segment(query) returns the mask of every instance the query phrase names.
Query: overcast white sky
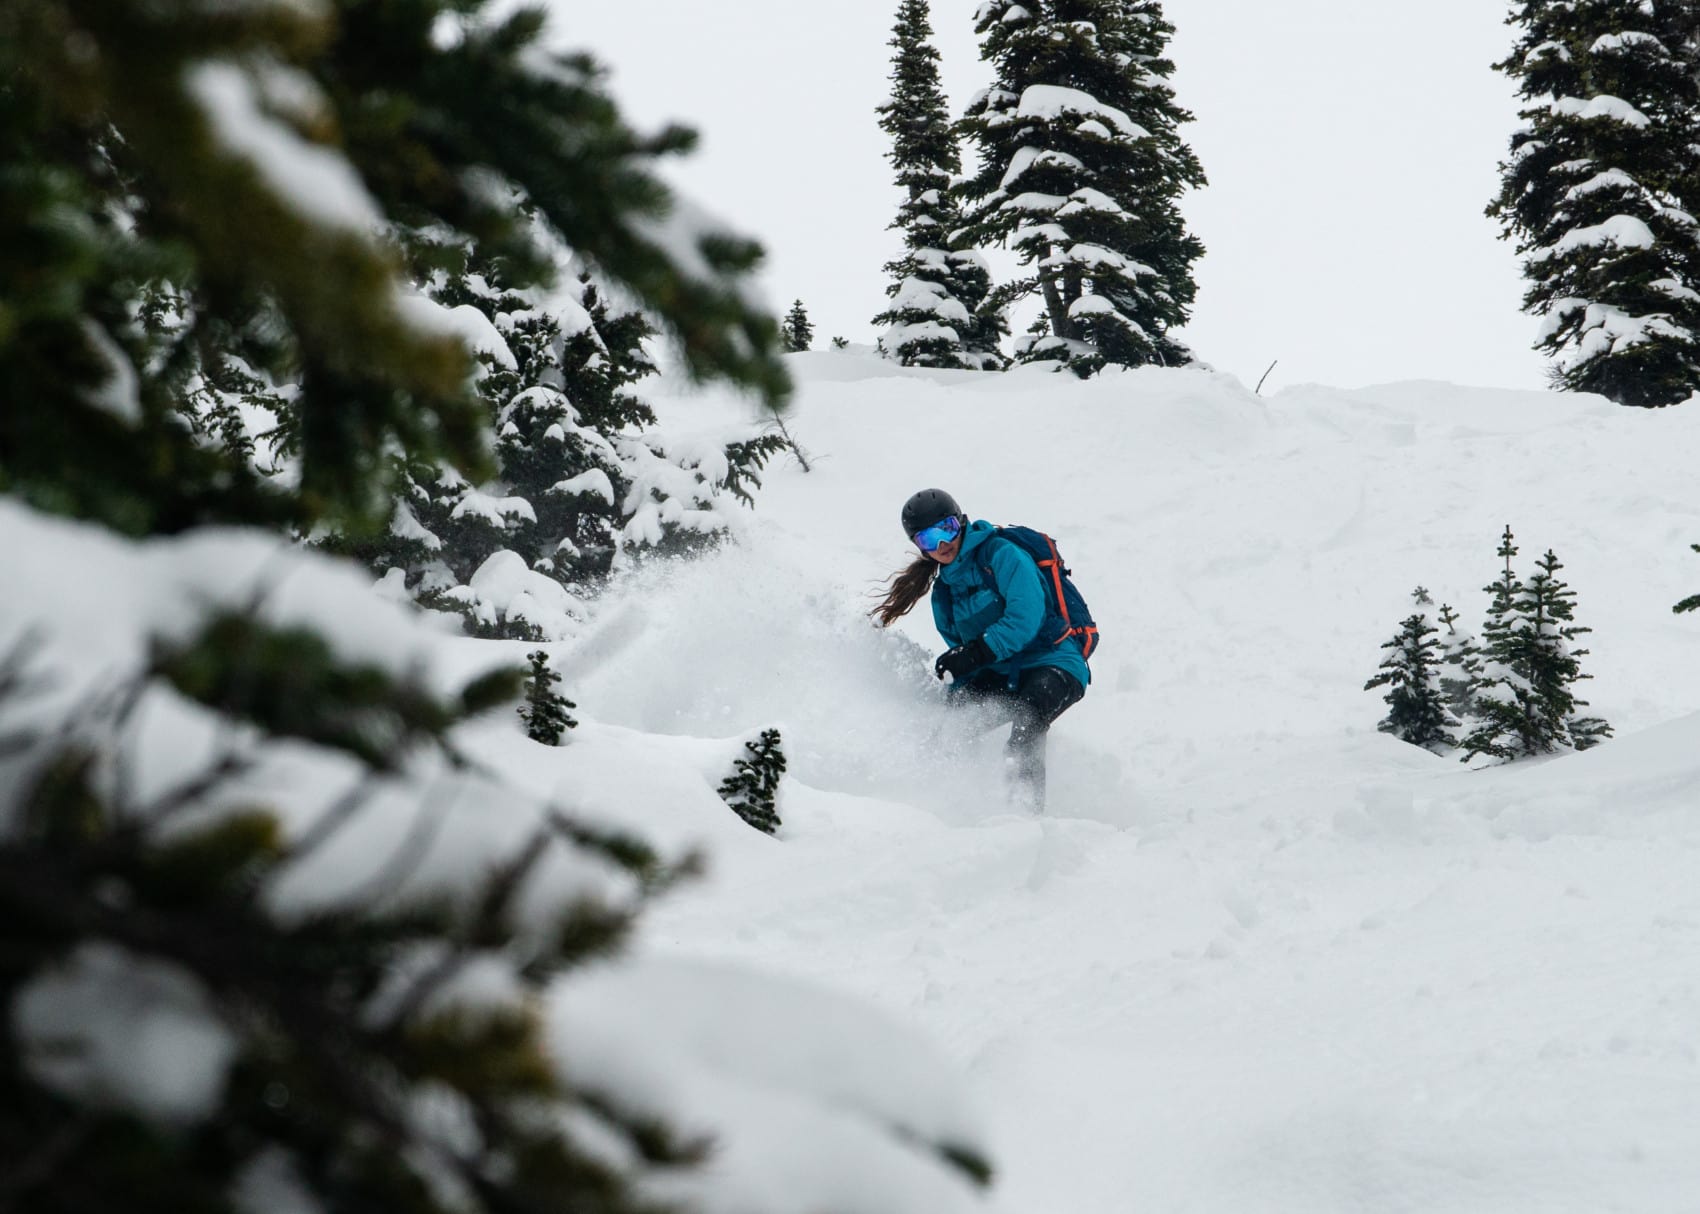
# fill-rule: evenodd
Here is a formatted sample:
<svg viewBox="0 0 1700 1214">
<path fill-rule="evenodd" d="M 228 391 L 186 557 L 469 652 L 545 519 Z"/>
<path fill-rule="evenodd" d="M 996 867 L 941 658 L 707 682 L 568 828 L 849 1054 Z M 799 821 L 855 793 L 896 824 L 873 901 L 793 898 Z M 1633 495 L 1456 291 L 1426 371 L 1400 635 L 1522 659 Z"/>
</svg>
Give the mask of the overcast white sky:
<svg viewBox="0 0 1700 1214">
<path fill-rule="evenodd" d="M 1435 0 L 1396 5 L 1367 0 L 1167 0 L 1178 98 L 1198 119 L 1183 129 L 1211 181 L 1182 205 L 1208 252 L 1196 268 L 1200 295 L 1184 337 L 1201 358 L 1251 384 L 1278 358 L 1264 391 L 1307 381 L 1345 387 L 1417 378 L 1490 386 L 1541 388 L 1546 362 L 1529 349 L 1536 322 L 1519 311 L 1521 284 L 1513 251 L 1483 215 L 1516 114 L 1510 84 L 1489 68 L 1511 45 L 1504 4 L 1488 0 Z M 824 346 L 832 335 L 872 342 L 870 319 L 884 304 L 882 264 L 898 250 L 898 233 L 886 231 L 899 199 L 874 110 L 888 95 L 894 0 L 733 0 L 621 0 L 597 5 L 554 0 L 556 42 L 591 49 L 611 68 L 614 94 L 640 127 L 678 119 L 700 130 L 701 149 L 668 173 L 696 199 L 767 245 L 765 287 L 778 308 L 802 297 Z M 976 0 L 933 0 L 932 13 L 945 87 L 956 113 L 990 78 L 971 29 Z"/>
</svg>

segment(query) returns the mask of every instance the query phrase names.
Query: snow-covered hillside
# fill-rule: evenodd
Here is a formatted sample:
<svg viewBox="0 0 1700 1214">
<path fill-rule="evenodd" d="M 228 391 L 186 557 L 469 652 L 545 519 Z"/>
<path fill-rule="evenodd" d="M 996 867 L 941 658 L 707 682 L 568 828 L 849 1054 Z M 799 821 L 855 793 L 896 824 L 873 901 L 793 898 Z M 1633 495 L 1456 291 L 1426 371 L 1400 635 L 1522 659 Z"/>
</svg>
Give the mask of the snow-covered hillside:
<svg viewBox="0 0 1700 1214">
<path fill-rule="evenodd" d="M 937 1214 L 986 1208 L 973 1186 L 932 1151 L 988 1151 L 999 1172 L 989 1203 L 1010 1214 L 1623 1210 L 1659 1214 L 1700 1206 L 1700 619 L 1669 608 L 1700 588 L 1700 498 L 1693 477 L 1700 407 L 1641 412 L 1582 397 L 1405 384 L 1347 392 L 1304 386 L 1259 399 L 1233 379 L 1200 371 L 1110 372 L 1086 382 L 1036 369 L 989 374 L 903 370 L 854 349 L 793 356 L 799 396 L 787 423 L 814 466 L 776 464 L 733 544 L 698 560 L 639 563 L 596 603 L 576 638 L 549 646 L 581 723 L 561 749 L 532 744 L 505 709 L 456 736 L 472 768 L 409 767 L 355 830 L 307 857 L 271 895 L 290 913 L 354 896 L 408 858 L 391 894 L 465 891 L 557 807 L 584 821 L 633 827 L 669 857 L 700 845 L 709 871 L 644 916 L 631 960 L 561 980 L 546 1011 L 552 1047 L 571 1076 L 714 1138 L 713 1162 L 666 1188 L 712 1214 Z M 79 721 L 78 698 L 109 691 L 145 657 L 149 635 L 185 635 L 208 608 L 258 603 L 270 621 L 326 629 L 338 651 L 447 688 L 536 646 L 469 639 L 367 592 L 370 578 L 262 535 L 218 529 L 135 543 L 0 503 L 0 546 L 23 593 L 0 597 L 0 645 L 47 670 L 35 721 Z M 870 591 L 912 556 L 897 520 L 904 497 L 929 484 L 948 488 L 974 516 L 1041 527 L 1058 537 L 1103 630 L 1091 691 L 1052 730 L 1048 813 L 1010 813 L 1000 793 L 1000 732 L 946 706 L 930 665 L 940 647 L 924 610 L 885 632 L 869 623 Z M 1479 627 L 1507 523 L 1521 544 L 1520 569 L 1555 548 L 1590 634 L 1581 693 L 1618 735 L 1585 753 L 1475 770 L 1380 735 L 1381 695 L 1362 690 L 1420 585 Z M 99 1057 L 58 1082 L 205 1104 L 223 1064 L 152 1051 L 134 1016 L 46 982 L 18 1004 L 25 1029 L 57 1042 L 75 1006 Z M 241 735 L 163 690 L 147 700 L 114 768 L 143 794 L 172 787 Z M 746 738 L 780 727 L 789 761 L 776 839 L 747 828 L 714 793 Z M 312 835 L 350 773 L 285 747 L 234 792 L 281 800 L 285 831 Z M 750 424 L 744 401 L 668 381 L 643 385 L 676 449 L 710 450 Z M 562 856 L 523 900 L 533 918 L 612 877 Z M 419 838 L 416 805 L 432 780 L 445 799 Z"/>
<path fill-rule="evenodd" d="M 1234 380 L 1196 371 L 1109 373 L 1086 383 L 1032 369 L 1003 375 L 898 370 L 852 349 L 795 356 L 801 392 L 788 424 L 815 464 L 774 470 L 738 546 L 705 560 L 646 568 L 602 604 L 582 639 L 555 647 L 585 725 L 556 753 L 490 734 L 509 767 L 567 797 L 599 799 L 629 778 L 631 812 L 668 838 L 711 838 L 711 874 L 649 920 L 645 951 L 736 961 L 831 983 L 916 1021 L 965 1067 L 992 1130 L 999 1207 L 1014 1211 L 1683 1210 L 1700 1188 L 1700 885 L 1700 621 L 1669 609 L 1700 586 L 1700 499 L 1692 479 L 1700 410 L 1630 411 L 1590 398 L 1413 383 L 1348 392 L 1304 386 L 1259 399 Z M 1050 812 L 1038 820 L 1005 811 L 994 780 L 1000 739 L 945 711 L 927 663 L 939 647 L 923 610 L 887 634 L 866 622 L 867 592 L 910 557 L 896 519 L 903 498 L 927 484 L 949 488 L 974 516 L 1039 526 L 1058 536 L 1105 633 L 1090 693 L 1052 731 Z M 1377 734 L 1380 694 L 1361 691 L 1420 583 L 1479 627 L 1505 524 L 1521 544 L 1520 567 L 1555 548 L 1592 634 L 1581 691 L 1618 737 L 1589 753 L 1476 771 Z M 790 759 L 778 840 L 745 829 L 706 794 L 753 730 L 778 724 Z M 666 388 L 651 393 L 670 426 L 712 428 L 741 414 L 731 398 Z"/>
</svg>

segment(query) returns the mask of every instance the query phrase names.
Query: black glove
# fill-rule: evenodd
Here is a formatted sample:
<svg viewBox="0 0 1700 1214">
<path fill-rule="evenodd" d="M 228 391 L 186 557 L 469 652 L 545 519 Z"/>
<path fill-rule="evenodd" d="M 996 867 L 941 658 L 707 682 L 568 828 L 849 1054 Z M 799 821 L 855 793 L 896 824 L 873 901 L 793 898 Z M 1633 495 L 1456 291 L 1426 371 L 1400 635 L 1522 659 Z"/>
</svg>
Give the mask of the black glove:
<svg viewBox="0 0 1700 1214">
<path fill-rule="evenodd" d="M 971 642 L 948 650 L 935 661 L 935 675 L 942 680 L 949 676 L 951 681 L 958 681 L 979 668 L 995 661 L 995 656 L 983 639 L 977 638 Z"/>
</svg>

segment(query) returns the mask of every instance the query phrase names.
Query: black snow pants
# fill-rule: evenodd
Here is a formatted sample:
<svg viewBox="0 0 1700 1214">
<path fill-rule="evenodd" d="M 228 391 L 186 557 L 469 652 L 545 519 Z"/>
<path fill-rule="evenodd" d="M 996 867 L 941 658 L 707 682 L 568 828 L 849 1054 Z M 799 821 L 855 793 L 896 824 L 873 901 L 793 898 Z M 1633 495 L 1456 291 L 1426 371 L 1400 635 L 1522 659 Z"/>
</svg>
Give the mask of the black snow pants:
<svg viewBox="0 0 1700 1214">
<path fill-rule="evenodd" d="M 1010 689 L 1005 677 L 986 670 L 975 676 L 953 697 L 992 707 L 1013 724 L 1005 751 L 1012 799 L 1036 813 L 1044 809 L 1046 780 L 1045 753 L 1048 728 L 1060 715 L 1084 696 L 1085 688 L 1072 675 L 1055 667 L 1039 666 L 1021 672 L 1016 689 Z"/>
</svg>

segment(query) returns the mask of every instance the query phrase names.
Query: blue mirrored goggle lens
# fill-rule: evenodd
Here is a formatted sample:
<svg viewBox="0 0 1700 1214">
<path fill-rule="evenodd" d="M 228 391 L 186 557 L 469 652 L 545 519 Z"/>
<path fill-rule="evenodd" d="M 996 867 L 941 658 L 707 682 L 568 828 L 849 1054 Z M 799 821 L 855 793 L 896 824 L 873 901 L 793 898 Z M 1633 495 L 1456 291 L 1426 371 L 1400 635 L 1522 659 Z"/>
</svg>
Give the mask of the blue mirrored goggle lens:
<svg viewBox="0 0 1700 1214">
<path fill-rule="evenodd" d="M 918 548 L 925 553 L 933 552 L 942 545 L 955 539 L 961 533 L 961 524 L 958 518 L 951 516 L 916 533 L 913 539 Z"/>
</svg>

